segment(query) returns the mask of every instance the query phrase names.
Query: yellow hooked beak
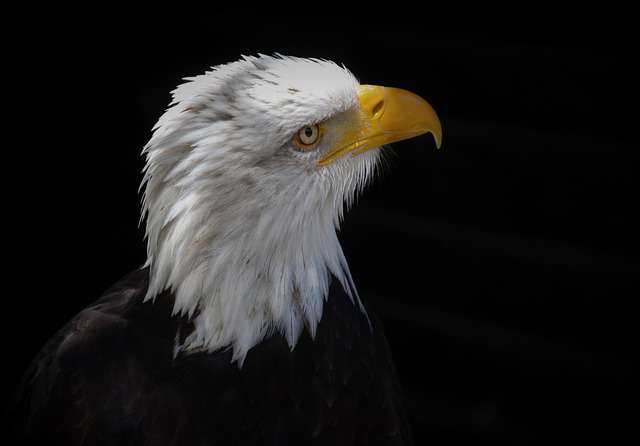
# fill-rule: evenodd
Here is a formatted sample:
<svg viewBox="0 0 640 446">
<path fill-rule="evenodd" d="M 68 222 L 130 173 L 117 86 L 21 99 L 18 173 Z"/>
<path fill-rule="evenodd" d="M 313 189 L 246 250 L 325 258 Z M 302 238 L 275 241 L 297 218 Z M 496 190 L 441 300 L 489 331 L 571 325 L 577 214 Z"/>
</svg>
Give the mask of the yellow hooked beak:
<svg viewBox="0 0 640 446">
<path fill-rule="evenodd" d="M 327 153 L 318 161 L 321 166 L 328 165 L 336 159 L 349 153 L 353 156 L 381 146 L 427 133 L 432 133 L 435 139 L 436 147 L 440 148 L 442 141 L 442 129 L 438 116 L 432 107 L 422 98 L 408 91 L 402 89 L 368 85 L 360 85 L 358 91 L 358 98 L 362 117 L 357 125 L 347 130 L 341 140 Z"/>
</svg>

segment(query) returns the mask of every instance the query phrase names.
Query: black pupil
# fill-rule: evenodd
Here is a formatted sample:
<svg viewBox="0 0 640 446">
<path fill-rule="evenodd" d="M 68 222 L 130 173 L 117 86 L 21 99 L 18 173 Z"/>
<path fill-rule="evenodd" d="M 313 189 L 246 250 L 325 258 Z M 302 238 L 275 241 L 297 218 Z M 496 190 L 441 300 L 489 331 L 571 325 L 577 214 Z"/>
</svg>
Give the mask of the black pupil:
<svg viewBox="0 0 640 446">
<path fill-rule="evenodd" d="M 305 135 L 308 139 L 309 138 L 313 135 L 313 129 L 310 127 L 306 127 L 304 130 Z"/>
</svg>

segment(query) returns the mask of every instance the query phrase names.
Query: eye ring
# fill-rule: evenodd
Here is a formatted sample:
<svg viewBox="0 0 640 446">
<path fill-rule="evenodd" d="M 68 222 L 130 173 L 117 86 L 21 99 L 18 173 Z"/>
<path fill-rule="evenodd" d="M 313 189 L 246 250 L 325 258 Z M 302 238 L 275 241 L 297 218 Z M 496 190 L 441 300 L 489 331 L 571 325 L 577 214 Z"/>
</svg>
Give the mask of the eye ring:
<svg viewBox="0 0 640 446">
<path fill-rule="evenodd" d="M 318 143 L 321 137 L 321 130 L 319 125 L 315 124 L 313 125 L 308 125 L 301 128 L 296 134 L 293 139 L 294 143 L 300 151 L 309 151 L 313 149 Z"/>
</svg>

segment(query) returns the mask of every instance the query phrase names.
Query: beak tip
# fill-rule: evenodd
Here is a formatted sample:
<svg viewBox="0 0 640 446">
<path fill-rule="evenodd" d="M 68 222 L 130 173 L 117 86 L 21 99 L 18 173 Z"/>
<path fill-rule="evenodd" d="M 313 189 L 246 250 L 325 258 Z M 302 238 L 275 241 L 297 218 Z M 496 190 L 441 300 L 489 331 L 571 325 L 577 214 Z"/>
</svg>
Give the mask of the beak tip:
<svg viewBox="0 0 640 446">
<path fill-rule="evenodd" d="M 441 149 L 442 145 L 442 135 L 440 132 L 436 133 L 436 132 L 431 131 L 429 132 L 433 137 L 436 147 L 437 150 Z"/>
</svg>

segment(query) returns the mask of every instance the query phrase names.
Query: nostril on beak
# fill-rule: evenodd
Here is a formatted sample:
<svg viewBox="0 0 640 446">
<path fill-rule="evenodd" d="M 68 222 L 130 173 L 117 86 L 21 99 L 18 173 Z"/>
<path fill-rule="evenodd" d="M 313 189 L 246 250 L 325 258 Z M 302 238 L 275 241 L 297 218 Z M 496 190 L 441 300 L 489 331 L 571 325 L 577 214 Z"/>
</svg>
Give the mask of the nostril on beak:
<svg viewBox="0 0 640 446">
<path fill-rule="evenodd" d="M 377 118 L 380 116 L 384 108 L 384 100 L 380 100 L 380 101 L 376 103 L 372 110 L 372 117 Z"/>
</svg>

